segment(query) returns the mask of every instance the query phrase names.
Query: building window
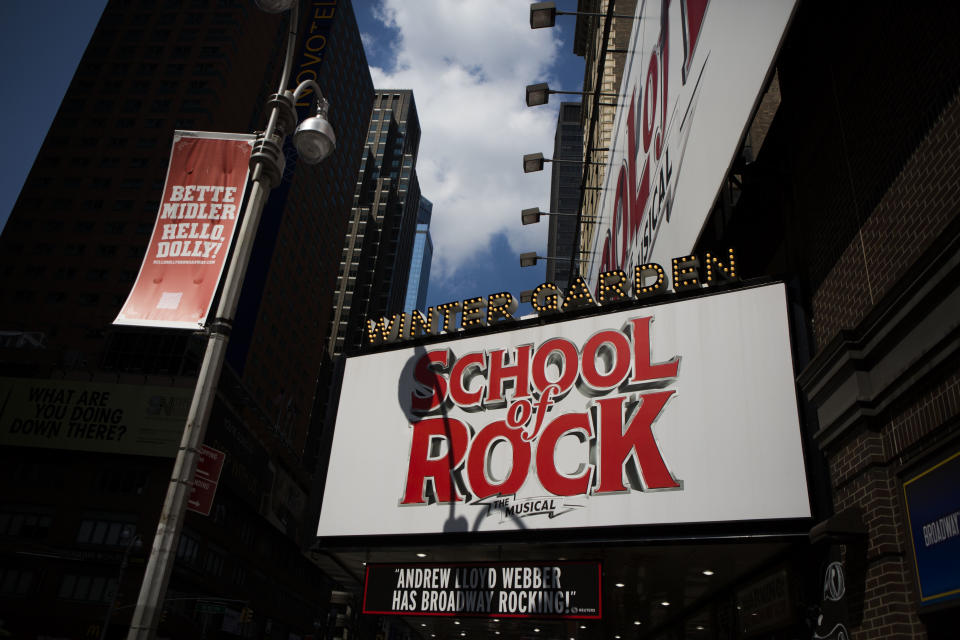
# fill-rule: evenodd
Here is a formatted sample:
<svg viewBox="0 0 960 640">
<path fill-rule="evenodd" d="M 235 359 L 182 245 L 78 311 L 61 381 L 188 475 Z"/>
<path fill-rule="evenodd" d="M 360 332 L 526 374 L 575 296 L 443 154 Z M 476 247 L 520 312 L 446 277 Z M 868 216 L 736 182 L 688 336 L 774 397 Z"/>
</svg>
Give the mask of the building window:
<svg viewBox="0 0 960 640">
<path fill-rule="evenodd" d="M 147 472 L 141 468 L 106 468 L 101 471 L 98 477 L 97 487 L 101 492 L 121 494 L 140 494 L 147 481 Z"/>
<path fill-rule="evenodd" d="M 222 575 L 224 563 L 224 555 L 210 548 L 204 556 L 202 567 L 204 571 L 212 575 L 217 576 Z"/>
<path fill-rule="evenodd" d="M 17 568 L 4 569 L 0 568 L 0 595 L 9 596 L 21 596 L 26 595 L 32 592 L 37 583 L 37 575 L 35 571 L 27 569 L 15 569 Z"/>
<path fill-rule="evenodd" d="M 177 560 L 190 564 L 195 563 L 197 559 L 199 550 L 199 544 L 196 538 L 186 534 L 182 534 L 178 546 L 176 553 Z"/>
<path fill-rule="evenodd" d="M 110 602 L 116 590 L 116 580 L 107 578 L 103 576 L 97 576 L 68 574 L 63 577 L 58 594 L 59 598 L 64 599 L 94 602 Z"/>
<path fill-rule="evenodd" d="M 232 572 L 232 582 L 237 586 L 243 586 L 245 582 L 246 578 L 246 570 L 243 566 L 239 565 L 235 565 Z"/>
<path fill-rule="evenodd" d="M 106 279 L 107 269 L 92 269 L 87 272 L 87 281 L 103 281 Z"/>
<path fill-rule="evenodd" d="M 77 271 L 77 269 L 73 267 L 59 267 L 55 273 L 54 277 L 59 280 L 68 280 L 73 278 Z"/>
<path fill-rule="evenodd" d="M 33 539 L 41 539 L 47 537 L 52 521 L 52 516 L 47 514 L 14 510 L 0 512 L 0 536 Z"/>
<path fill-rule="evenodd" d="M 132 522 L 113 519 L 105 519 L 89 518 L 83 520 L 78 532 L 76 542 L 82 544 L 117 546 L 128 544 L 136 530 L 135 526 Z"/>
</svg>

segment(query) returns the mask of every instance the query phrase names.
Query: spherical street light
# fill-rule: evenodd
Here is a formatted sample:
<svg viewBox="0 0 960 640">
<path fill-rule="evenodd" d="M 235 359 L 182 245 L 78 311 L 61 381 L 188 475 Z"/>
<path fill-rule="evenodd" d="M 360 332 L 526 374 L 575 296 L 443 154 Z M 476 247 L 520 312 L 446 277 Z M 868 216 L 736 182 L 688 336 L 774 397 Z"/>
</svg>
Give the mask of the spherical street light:
<svg viewBox="0 0 960 640">
<path fill-rule="evenodd" d="M 297 127 L 293 137 L 293 142 L 300 157 L 309 164 L 316 164 L 324 160 L 332 153 L 336 146 L 336 138 L 332 126 L 326 117 L 327 103 L 325 99 L 318 98 L 319 105 L 316 115 L 306 119 Z"/>
</svg>

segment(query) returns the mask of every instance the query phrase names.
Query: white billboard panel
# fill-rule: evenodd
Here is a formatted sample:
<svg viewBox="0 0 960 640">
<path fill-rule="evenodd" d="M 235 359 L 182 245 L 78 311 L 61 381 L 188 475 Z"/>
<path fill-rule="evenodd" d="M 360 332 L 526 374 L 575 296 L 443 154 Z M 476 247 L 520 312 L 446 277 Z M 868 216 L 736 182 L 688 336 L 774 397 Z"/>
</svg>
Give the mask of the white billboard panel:
<svg viewBox="0 0 960 640">
<path fill-rule="evenodd" d="M 346 365 L 318 531 L 319 536 L 410 534 L 731 521 L 810 517 L 790 349 L 784 286 L 770 285 L 563 322 L 350 358 Z"/>
<path fill-rule="evenodd" d="M 667 265 L 672 258 L 691 253 L 737 149 L 796 4 L 795 0 L 658 0 L 639 2 L 620 88 L 615 122 L 589 265 L 584 275 L 594 291 L 600 271 L 621 269 L 631 274 L 633 267 L 651 262 Z"/>
</svg>

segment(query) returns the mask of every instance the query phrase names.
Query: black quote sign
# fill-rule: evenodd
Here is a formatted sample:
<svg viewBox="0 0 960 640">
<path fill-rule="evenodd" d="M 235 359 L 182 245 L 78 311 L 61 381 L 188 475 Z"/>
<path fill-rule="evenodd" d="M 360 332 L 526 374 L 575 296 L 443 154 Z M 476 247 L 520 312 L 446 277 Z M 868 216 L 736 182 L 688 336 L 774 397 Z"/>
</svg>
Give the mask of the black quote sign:
<svg viewBox="0 0 960 640">
<path fill-rule="evenodd" d="M 581 618 L 599 619 L 601 615 L 600 563 L 595 561 L 573 562 L 566 561 L 551 563 L 506 563 L 406 565 L 367 564 L 363 612 L 372 614 L 498 617 Z"/>
</svg>

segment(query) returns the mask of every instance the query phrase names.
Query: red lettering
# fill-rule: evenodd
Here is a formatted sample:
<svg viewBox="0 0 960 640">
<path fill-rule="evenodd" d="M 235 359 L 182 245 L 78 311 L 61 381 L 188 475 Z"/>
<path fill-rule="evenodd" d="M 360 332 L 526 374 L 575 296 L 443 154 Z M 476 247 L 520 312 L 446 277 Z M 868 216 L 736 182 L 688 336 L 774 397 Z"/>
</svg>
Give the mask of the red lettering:
<svg viewBox="0 0 960 640">
<path fill-rule="evenodd" d="M 624 396 L 599 399 L 599 447 L 600 451 L 599 474 L 599 484 L 595 494 L 627 491 L 623 480 L 624 470 L 635 489 L 642 490 L 676 488 L 679 484 L 671 475 L 664 462 L 652 432 L 652 425 L 675 390 L 642 394 L 640 405 L 634 409 L 633 416 L 627 418 L 627 427 L 624 431 Z"/>
<path fill-rule="evenodd" d="M 626 378 L 630 370 L 630 347 L 626 337 L 621 332 L 606 330 L 593 335 L 584 346 L 582 354 L 581 373 L 581 379 L 591 388 L 598 391 L 613 389 Z M 607 373 L 600 373 L 597 367 L 598 358 L 606 364 Z M 603 348 L 609 344 L 613 348 Z"/>
<path fill-rule="evenodd" d="M 472 392 L 467 390 L 470 381 L 476 374 L 465 375 L 470 367 L 479 368 L 482 372 L 485 359 L 482 352 L 468 353 L 457 360 L 452 369 L 450 376 L 450 397 L 458 406 L 465 407 L 479 406 L 483 395 L 483 386 Z"/>
<path fill-rule="evenodd" d="M 633 340 L 634 360 L 633 375 L 630 379 L 632 383 L 678 377 L 679 358 L 675 357 L 668 362 L 655 365 L 651 365 L 650 327 L 653 317 L 633 318 L 625 328 L 630 327 Z"/>
<path fill-rule="evenodd" d="M 555 397 L 560 398 L 570 390 L 577 378 L 578 362 L 578 353 L 574 344 L 568 340 L 561 338 L 554 338 L 545 342 L 538 347 L 534 355 L 532 377 L 535 388 L 541 393 L 548 385 L 555 384 L 560 388 Z M 559 367 L 561 372 L 559 380 L 555 381 L 547 381 L 546 370 L 548 365 L 555 365 Z"/>
<path fill-rule="evenodd" d="M 617 240 L 615 240 L 617 225 L 621 225 L 623 229 L 623 253 L 625 257 L 629 240 L 630 216 L 629 187 L 627 181 L 627 165 L 631 162 L 628 157 L 627 163 L 620 168 L 615 192 L 613 229 L 613 233 L 607 237 L 607 242 L 614 236 L 614 246 Z M 600 272 L 608 271 L 623 267 L 622 262 L 614 265 L 613 261 L 616 251 L 616 246 L 610 247 L 610 259 L 605 264 L 601 266 Z M 608 251 L 608 247 L 604 246 L 604 255 Z"/>
<path fill-rule="evenodd" d="M 611 246 L 611 235 L 608 229 L 605 236 L 604 245 L 600 255 L 601 257 L 601 262 L 600 271 L 606 271 L 614 268 L 612 255 L 614 250 Z"/>
<path fill-rule="evenodd" d="M 529 377 L 530 359 L 532 348 L 531 344 L 517 347 L 513 365 L 509 365 L 505 363 L 507 352 L 503 350 L 495 350 L 489 354 L 489 363 L 486 406 L 491 406 L 495 403 L 501 404 L 505 401 L 502 394 L 504 383 L 508 380 L 513 380 L 514 399 L 529 397 Z"/>
<path fill-rule="evenodd" d="M 555 462 L 555 452 L 557 443 L 562 436 L 575 433 L 583 443 L 594 434 L 587 413 L 572 413 L 558 416 L 547 426 L 538 442 L 536 456 L 537 475 L 544 489 L 554 495 L 567 496 L 586 494 L 589 488 L 591 472 L 589 465 L 584 465 L 585 469 L 579 476 L 565 476 L 557 470 Z"/>
<path fill-rule="evenodd" d="M 433 417 L 412 424 L 413 432 L 405 493 L 402 504 L 424 504 L 427 500 L 427 481 L 431 482 L 436 500 L 441 503 L 448 503 L 452 501 L 462 501 L 462 496 L 453 492 L 452 472 L 460 466 L 466 453 L 469 439 L 469 432 L 467 426 L 458 420 L 441 417 Z M 446 443 L 446 451 L 434 458 L 429 458 L 432 442 L 438 439 Z"/>
<path fill-rule="evenodd" d="M 467 473 L 471 489 L 479 500 L 494 495 L 510 495 L 518 492 L 526 479 L 531 459 L 530 445 L 521 438 L 521 431 L 511 428 L 503 421 L 496 421 L 487 426 L 476 435 L 471 445 L 467 465 Z M 504 440 L 510 445 L 512 453 L 512 462 L 510 471 L 505 480 L 495 485 L 495 480 L 487 477 L 487 463 L 488 451 L 495 440 Z"/>
<path fill-rule="evenodd" d="M 515 429 L 522 428 L 530 419 L 532 415 L 532 406 L 529 400 L 522 399 L 513 403 L 507 411 L 507 422 L 508 426 Z"/>
<path fill-rule="evenodd" d="M 658 67 L 656 51 L 653 51 L 649 60 L 643 95 L 643 114 L 642 121 L 643 147 L 644 153 L 648 153 L 655 123 L 657 104 L 658 78 Z"/>
<path fill-rule="evenodd" d="M 431 395 L 426 395 L 422 387 L 411 392 L 411 411 L 416 414 L 425 414 L 437 408 L 446 399 L 447 387 L 446 379 L 433 368 L 434 364 L 447 367 L 449 351 L 445 350 L 430 351 L 419 359 L 414 370 L 414 380 L 427 389 Z"/>
</svg>

